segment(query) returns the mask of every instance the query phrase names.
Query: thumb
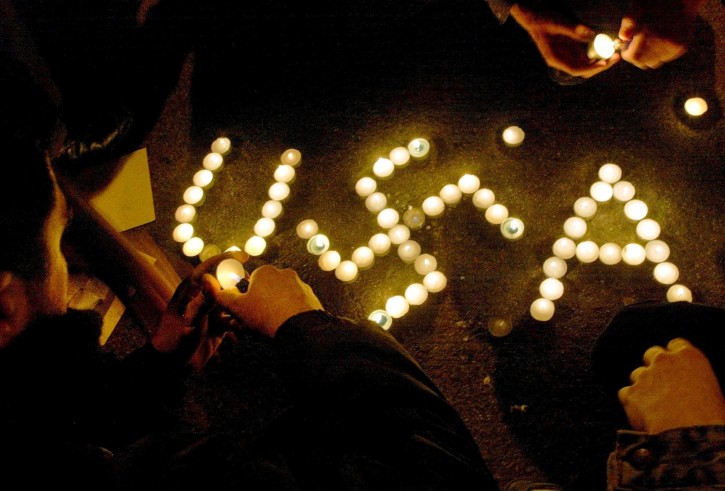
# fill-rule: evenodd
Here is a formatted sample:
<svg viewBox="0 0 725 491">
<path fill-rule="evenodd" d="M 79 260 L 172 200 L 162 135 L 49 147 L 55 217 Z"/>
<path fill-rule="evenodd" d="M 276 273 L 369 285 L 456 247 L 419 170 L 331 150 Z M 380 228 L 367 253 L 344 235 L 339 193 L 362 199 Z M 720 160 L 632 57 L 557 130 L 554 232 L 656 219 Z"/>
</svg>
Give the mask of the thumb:
<svg viewBox="0 0 725 491">
<path fill-rule="evenodd" d="M 633 18 L 629 16 L 624 16 L 622 20 L 619 32 L 618 37 L 624 41 L 631 41 L 637 32 L 638 28 L 637 22 Z"/>
</svg>

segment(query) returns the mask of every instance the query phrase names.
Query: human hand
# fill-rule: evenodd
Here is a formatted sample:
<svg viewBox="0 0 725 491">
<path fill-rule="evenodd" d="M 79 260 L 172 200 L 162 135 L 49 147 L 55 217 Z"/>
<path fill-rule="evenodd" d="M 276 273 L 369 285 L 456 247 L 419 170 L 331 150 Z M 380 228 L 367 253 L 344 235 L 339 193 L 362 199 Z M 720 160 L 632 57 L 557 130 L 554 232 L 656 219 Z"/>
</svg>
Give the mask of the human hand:
<svg viewBox="0 0 725 491">
<path fill-rule="evenodd" d="M 694 23 L 699 9 L 704 4 L 706 0 L 632 0 L 628 12 L 622 20 L 618 37 L 629 44 L 621 55 L 623 59 L 642 69 L 653 69 L 678 58 L 686 52 L 694 30 Z"/>
<path fill-rule="evenodd" d="M 594 38 L 595 34 L 589 27 L 580 23 L 571 21 L 558 12 L 532 10 L 515 3 L 510 10 L 511 15 L 530 35 L 546 64 L 550 67 L 578 77 L 589 78 L 609 68 L 620 60 L 620 56 L 615 54 L 607 60 L 592 61 L 587 55 L 587 44 Z"/>
<path fill-rule="evenodd" d="M 666 348 L 655 346 L 648 349 L 643 356 L 644 365 L 637 368 L 630 375 L 632 385 L 619 389 L 618 396 L 633 429 L 653 434 L 680 427 L 707 425 L 725 425 L 725 401 L 717 379 L 708 360 L 702 352 L 685 339 L 677 338 L 670 341 Z"/>
<path fill-rule="evenodd" d="M 246 293 L 241 293 L 235 288 L 215 292 L 215 301 L 239 322 L 270 337 L 274 337 L 279 327 L 288 319 L 296 314 L 312 310 L 324 310 L 320 302 L 309 285 L 303 282 L 294 270 L 288 269 L 281 270 L 269 265 L 263 265 L 252 272 Z"/>
<path fill-rule="evenodd" d="M 192 272 L 177 288 L 163 315 L 158 329 L 150 341 L 156 350 L 167 353 L 175 353 L 194 369 L 199 371 L 213 355 L 223 339 L 226 330 L 217 328 L 221 323 L 220 312 L 214 303 L 214 298 L 222 289 L 213 274 L 216 267 L 223 260 L 232 258 L 244 263 L 250 257 L 244 252 L 228 252 L 213 257 L 201 263 Z"/>
</svg>

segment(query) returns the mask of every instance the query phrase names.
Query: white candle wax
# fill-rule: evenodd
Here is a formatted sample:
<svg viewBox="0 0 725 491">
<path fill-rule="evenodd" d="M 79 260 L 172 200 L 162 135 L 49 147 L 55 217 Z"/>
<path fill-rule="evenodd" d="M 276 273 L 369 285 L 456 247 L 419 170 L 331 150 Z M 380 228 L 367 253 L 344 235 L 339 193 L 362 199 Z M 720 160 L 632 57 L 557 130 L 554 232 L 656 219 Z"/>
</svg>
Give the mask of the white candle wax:
<svg viewBox="0 0 725 491">
<path fill-rule="evenodd" d="M 591 241 L 583 241 L 576 245 L 576 256 L 579 261 L 583 263 L 591 263 L 597 260 L 599 256 L 599 247 L 595 242 Z"/>
<path fill-rule="evenodd" d="M 439 195 L 445 204 L 451 205 L 455 205 L 459 203 L 463 194 L 456 184 L 447 184 L 440 190 Z"/>
<path fill-rule="evenodd" d="M 203 189 L 210 188 L 213 181 L 214 176 L 213 172 L 207 169 L 203 169 L 196 172 L 193 177 L 193 184 Z"/>
<path fill-rule="evenodd" d="M 606 182 L 602 181 L 598 181 L 591 185 L 590 190 L 590 196 L 598 202 L 604 202 L 608 201 L 612 198 L 613 194 L 613 189 L 612 185 Z"/>
<path fill-rule="evenodd" d="M 670 285 L 676 282 L 679 277 L 679 270 L 676 265 L 670 262 L 661 262 L 655 266 L 653 274 L 655 279 L 659 282 L 666 285 Z"/>
<path fill-rule="evenodd" d="M 475 206 L 480 209 L 484 210 L 494 204 L 495 200 L 495 195 L 491 189 L 483 188 L 478 190 L 473 194 L 472 201 Z"/>
<path fill-rule="evenodd" d="M 244 247 L 244 251 L 251 256 L 255 257 L 261 255 L 265 251 L 267 246 L 266 241 L 264 238 L 257 236 L 253 236 L 247 240 Z"/>
<path fill-rule="evenodd" d="M 294 167 L 286 164 L 280 164 L 275 171 L 274 176 L 275 181 L 280 182 L 289 183 L 293 181 L 295 177 L 296 173 Z"/>
<path fill-rule="evenodd" d="M 426 300 L 428 296 L 428 291 L 423 284 L 418 283 L 414 283 L 407 287 L 404 295 L 407 302 L 411 305 L 419 305 L 423 304 Z"/>
<path fill-rule="evenodd" d="M 573 240 L 567 237 L 562 237 L 557 239 L 552 246 L 552 251 L 554 255 L 564 260 L 574 258 L 576 251 L 576 245 Z"/>
<path fill-rule="evenodd" d="M 544 261 L 542 269 L 544 273 L 547 277 L 554 278 L 558 279 L 563 277 L 566 273 L 568 268 L 566 261 L 558 257 L 554 256 Z"/>
<path fill-rule="evenodd" d="M 554 300 L 559 299 L 563 295 L 564 289 L 563 283 L 559 279 L 553 278 L 547 278 L 540 284 L 539 291 L 542 297 L 549 300 Z"/>
<path fill-rule="evenodd" d="M 240 252 L 241 250 L 240 248 L 234 245 L 229 247 L 224 251 L 227 252 Z"/>
<path fill-rule="evenodd" d="M 408 240 L 410 236 L 410 229 L 406 226 L 402 224 L 398 224 L 389 229 L 388 234 L 390 238 L 392 244 L 398 245 Z"/>
<path fill-rule="evenodd" d="M 458 187 L 462 193 L 467 195 L 471 195 L 478 191 L 480 187 L 480 180 L 476 175 L 466 174 L 459 178 Z"/>
<path fill-rule="evenodd" d="M 241 262 L 231 258 L 229 258 L 222 261 L 217 265 L 216 272 L 216 277 L 219 282 L 222 289 L 227 289 L 234 288 L 240 281 L 246 277 L 246 272 Z"/>
<path fill-rule="evenodd" d="M 637 221 L 643 219 L 647 215 L 648 211 L 648 206 L 643 201 L 636 199 L 632 199 L 625 204 L 624 208 L 624 212 L 627 217 L 633 221 Z"/>
<path fill-rule="evenodd" d="M 319 229 L 318 225 L 316 221 L 312 219 L 304 219 L 297 225 L 296 230 L 297 235 L 302 239 L 308 239 L 317 234 Z"/>
<path fill-rule="evenodd" d="M 261 212 L 263 217 L 274 219 L 279 218 L 283 211 L 283 206 L 281 202 L 274 200 L 267 200 L 263 206 Z"/>
<path fill-rule="evenodd" d="M 192 237 L 194 233 L 194 227 L 189 223 L 181 223 L 175 227 L 172 235 L 174 240 L 181 243 L 188 241 Z"/>
<path fill-rule="evenodd" d="M 324 271 L 332 271 L 336 269 L 339 265 L 341 261 L 341 255 L 336 251 L 332 250 L 328 250 L 321 255 L 318 260 L 318 264 L 320 268 Z"/>
<path fill-rule="evenodd" d="M 634 197 L 635 193 L 635 188 L 633 184 L 627 181 L 619 181 L 613 185 L 613 195 L 616 200 L 620 202 L 626 202 L 630 200 Z"/>
<path fill-rule="evenodd" d="M 546 321 L 550 320 L 553 316 L 555 309 L 554 303 L 550 300 L 543 298 L 539 298 L 532 303 L 530 307 L 530 313 L 532 317 L 536 320 L 541 321 Z"/>
<path fill-rule="evenodd" d="M 685 111 L 689 116 L 694 117 L 699 117 L 706 113 L 708 109 L 708 105 L 705 99 L 698 97 L 694 97 L 686 100 L 684 106 Z"/>
<path fill-rule="evenodd" d="M 396 225 L 399 221 L 399 213 L 395 210 L 391 208 L 386 208 L 379 212 L 377 218 L 377 222 L 380 227 L 385 229 L 389 229 Z"/>
<path fill-rule="evenodd" d="M 408 240 L 399 245 L 398 250 L 398 254 L 401 260 L 406 263 L 413 263 L 421 253 L 421 247 L 419 243 L 413 240 Z"/>
<path fill-rule="evenodd" d="M 275 230 L 276 226 L 275 221 L 270 218 L 263 217 L 256 222 L 254 226 L 254 233 L 261 237 L 267 237 L 273 234 Z"/>
<path fill-rule="evenodd" d="M 675 284 L 670 287 L 667 292 L 666 297 L 669 302 L 676 302 L 680 301 L 691 302 L 693 301 L 692 293 L 689 288 L 683 285 L 679 284 Z"/>
<path fill-rule="evenodd" d="M 283 201 L 288 198 L 290 193 L 290 189 L 287 183 L 281 182 L 276 182 L 270 186 L 268 193 L 269 198 L 273 200 L 279 201 Z"/>
<path fill-rule="evenodd" d="M 185 204 L 178 207 L 175 213 L 175 218 L 177 222 L 184 223 L 189 223 L 193 222 L 196 218 L 197 214 L 196 209 L 193 205 Z"/>
<path fill-rule="evenodd" d="M 373 213 L 377 213 L 383 210 L 387 205 L 387 199 L 386 195 L 380 192 L 375 192 L 369 195 L 368 195 L 365 201 L 365 205 L 368 210 Z"/>
<path fill-rule="evenodd" d="M 516 240 L 520 239 L 523 235 L 525 229 L 523 221 L 517 218 L 510 217 L 506 219 L 502 222 L 500 226 L 500 230 L 502 234 L 506 239 L 511 240 Z"/>
<path fill-rule="evenodd" d="M 391 241 L 388 235 L 383 233 L 379 233 L 372 236 L 367 244 L 370 248 L 376 255 L 381 256 L 387 254 L 391 246 Z"/>
<path fill-rule="evenodd" d="M 421 229 L 425 222 L 425 213 L 421 209 L 413 207 L 409 207 L 403 214 L 403 223 L 407 226 L 412 230 L 417 230 Z"/>
<path fill-rule="evenodd" d="M 377 182 L 372 178 L 367 176 L 358 180 L 355 186 L 355 190 L 360 197 L 366 197 L 373 193 L 377 188 Z"/>
<path fill-rule="evenodd" d="M 368 319 L 375 323 L 383 329 L 388 331 L 392 325 L 392 318 L 384 309 L 379 309 L 372 312 L 368 317 Z"/>
<path fill-rule="evenodd" d="M 447 283 L 447 278 L 442 272 L 438 271 L 431 271 L 425 275 L 423 279 L 423 283 L 426 288 L 429 292 L 436 293 L 442 291 L 445 287 Z"/>
<path fill-rule="evenodd" d="M 373 173 L 377 176 L 381 178 L 386 178 L 390 177 L 393 173 L 395 166 L 393 162 L 389 159 L 380 157 L 374 164 L 373 167 Z"/>
<path fill-rule="evenodd" d="M 292 148 L 285 150 L 282 154 L 279 161 L 283 164 L 288 165 L 295 167 L 299 166 L 301 159 L 301 154 L 299 150 Z"/>
<path fill-rule="evenodd" d="M 430 149 L 430 144 L 427 139 L 421 138 L 416 138 L 409 143 L 407 148 L 411 156 L 419 159 L 425 157 L 428 153 Z"/>
<path fill-rule="evenodd" d="M 670 255 L 670 249 L 667 243 L 661 240 L 653 240 L 646 243 L 645 247 L 645 251 L 646 257 L 649 261 L 656 263 L 660 263 L 667 260 Z"/>
<path fill-rule="evenodd" d="M 389 158 L 396 166 L 404 166 L 409 162 L 410 158 L 410 153 L 407 148 L 403 147 L 397 147 L 390 151 Z"/>
<path fill-rule="evenodd" d="M 441 198 L 437 196 L 431 196 L 426 198 L 423 202 L 421 207 L 425 214 L 430 217 L 436 217 L 440 215 L 444 212 L 445 208 L 445 204 Z"/>
<path fill-rule="evenodd" d="M 317 234 L 311 237 L 310 237 L 307 243 L 307 249 L 311 254 L 319 256 L 328 250 L 330 246 L 330 242 L 328 237 L 323 234 Z"/>
<path fill-rule="evenodd" d="M 599 250 L 599 260 L 604 264 L 609 265 L 613 265 L 617 264 L 622 261 L 622 248 L 617 244 L 609 242 L 602 245 Z"/>
<path fill-rule="evenodd" d="M 574 239 L 582 238 L 586 233 L 587 229 L 587 225 L 586 221 L 579 217 L 570 217 L 564 222 L 563 229 L 565 234 Z"/>
<path fill-rule="evenodd" d="M 203 203 L 204 199 L 204 192 L 202 188 L 198 186 L 189 186 L 185 191 L 183 195 L 183 199 L 186 204 L 194 205 L 199 206 Z"/>
<path fill-rule="evenodd" d="M 193 237 L 184 243 L 182 247 L 182 251 L 186 256 L 191 257 L 198 256 L 196 255 L 200 254 L 204 247 L 204 243 L 202 239 L 198 237 Z"/>
<path fill-rule="evenodd" d="M 610 184 L 614 184 L 620 180 L 622 175 L 622 169 L 617 165 L 613 163 L 607 163 L 599 168 L 598 175 L 600 180 Z"/>
<path fill-rule="evenodd" d="M 429 254 L 422 254 L 416 258 L 414 262 L 414 267 L 417 273 L 424 276 L 431 272 L 435 271 L 437 267 L 437 261 L 435 257 Z"/>
<path fill-rule="evenodd" d="M 495 225 L 499 225 L 507 219 L 509 215 L 508 209 L 504 205 L 500 204 L 494 204 L 486 209 L 485 215 L 485 219 L 491 224 Z"/>
<path fill-rule="evenodd" d="M 357 265 L 360 270 L 364 270 L 370 268 L 374 263 L 375 257 L 375 253 L 370 247 L 366 246 L 362 246 L 355 249 L 352 254 L 351 258 L 353 262 Z"/>
<path fill-rule="evenodd" d="M 516 147 L 520 145 L 523 141 L 525 136 L 525 132 L 521 128 L 517 126 L 510 126 L 504 130 L 502 134 L 502 138 L 505 144 L 510 147 Z"/>
<path fill-rule="evenodd" d="M 353 261 L 349 260 L 345 260 L 340 263 L 335 270 L 335 275 L 337 279 L 345 283 L 354 281 L 358 275 L 358 267 Z"/>
<path fill-rule="evenodd" d="M 221 154 L 215 152 L 211 152 L 205 156 L 202 162 L 203 167 L 208 170 L 212 171 L 216 171 L 220 169 L 222 165 L 224 160 Z"/>
<path fill-rule="evenodd" d="M 407 301 L 404 297 L 400 295 L 396 295 L 388 299 L 386 303 L 385 309 L 391 317 L 395 318 L 399 318 L 405 315 L 409 310 L 409 305 Z"/>
<path fill-rule="evenodd" d="M 622 249 L 622 259 L 626 264 L 633 265 L 638 265 L 645 261 L 646 256 L 645 250 L 640 244 L 634 243 L 630 243 L 625 245 Z"/>
<path fill-rule="evenodd" d="M 656 239 L 660 235 L 661 229 L 660 225 L 656 221 L 652 219 L 647 218 L 642 220 L 637 224 L 636 228 L 636 232 L 639 237 L 647 241 Z"/>
<path fill-rule="evenodd" d="M 229 138 L 223 137 L 218 137 L 211 145 L 211 151 L 218 154 L 223 155 L 227 154 L 231 148 L 231 142 Z"/>
<path fill-rule="evenodd" d="M 597 202 L 593 199 L 589 197 L 581 197 L 574 202 L 573 209 L 575 214 L 580 217 L 587 219 L 593 217 L 596 213 L 598 207 Z"/>
</svg>

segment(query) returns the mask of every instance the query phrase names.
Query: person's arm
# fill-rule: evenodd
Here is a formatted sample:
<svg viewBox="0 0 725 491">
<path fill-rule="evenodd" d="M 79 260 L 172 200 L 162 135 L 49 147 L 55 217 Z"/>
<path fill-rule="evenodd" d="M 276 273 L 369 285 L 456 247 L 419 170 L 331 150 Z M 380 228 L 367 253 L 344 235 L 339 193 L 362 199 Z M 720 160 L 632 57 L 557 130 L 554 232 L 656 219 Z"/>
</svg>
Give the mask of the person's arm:
<svg viewBox="0 0 725 491">
<path fill-rule="evenodd" d="M 514 3 L 513 1 L 503 0 L 486 0 L 490 9 L 499 22 L 501 24 L 505 23 L 509 16 L 511 8 Z"/>
</svg>

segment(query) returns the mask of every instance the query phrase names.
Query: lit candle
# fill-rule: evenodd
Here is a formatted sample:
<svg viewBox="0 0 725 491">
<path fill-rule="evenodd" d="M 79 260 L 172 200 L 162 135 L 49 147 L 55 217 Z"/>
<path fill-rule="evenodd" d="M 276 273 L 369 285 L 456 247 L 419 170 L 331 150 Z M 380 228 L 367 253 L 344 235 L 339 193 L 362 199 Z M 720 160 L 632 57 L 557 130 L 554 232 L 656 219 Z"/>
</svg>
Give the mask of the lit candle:
<svg viewBox="0 0 725 491">
<path fill-rule="evenodd" d="M 565 234 L 574 239 L 583 237 L 586 233 L 587 229 L 587 225 L 586 221 L 579 217 L 570 217 L 564 222 L 563 229 Z"/>
<path fill-rule="evenodd" d="M 383 329 L 388 331 L 392 324 L 392 318 L 385 310 L 379 309 L 372 312 L 368 317 L 368 319 L 375 323 Z"/>
<path fill-rule="evenodd" d="M 370 238 L 368 245 L 375 254 L 379 256 L 383 256 L 388 253 L 391 246 L 391 241 L 388 235 L 384 233 L 377 233 Z"/>
<path fill-rule="evenodd" d="M 398 224 L 389 229 L 388 234 L 390 238 L 392 244 L 398 245 L 408 240 L 410 236 L 410 229 L 406 226 L 402 224 Z"/>
<path fill-rule="evenodd" d="M 425 157 L 428 153 L 430 149 L 430 144 L 427 139 L 421 138 L 416 138 L 409 143 L 407 147 L 410 155 L 414 158 L 418 158 L 419 159 Z"/>
<path fill-rule="evenodd" d="M 186 256 L 191 257 L 197 256 L 202 251 L 204 247 L 204 243 L 202 239 L 198 237 L 192 237 L 182 245 L 182 251 Z"/>
<path fill-rule="evenodd" d="M 507 219 L 509 214 L 508 209 L 504 205 L 500 204 L 494 204 L 486 209 L 485 216 L 486 220 L 490 223 L 494 225 L 499 225 Z"/>
<path fill-rule="evenodd" d="M 204 192 L 202 188 L 198 186 L 189 186 L 185 191 L 183 195 L 183 199 L 185 203 L 191 205 L 200 206 L 203 202 L 205 197 Z"/>
<path fill-rule="evenodd" d="M 387 199 L 386 195 L 380 192 L 375 192 L 369 195 L 368 195 L 365 201 L 365 205 L 368 210 L 373 213 L 377 213 L 381 211 L 386 207 L 387 203 Z"/>
<path fill-rule="evenodd" d="M 606 182 L 602 181 L 596 181 L 590 188 L 590 196 L 595 200 L 599 202 L 605 202 L 611 199 L 613 195 L 613 189 L 612 185 Z"/>
<path fill-rule="evenodd" d="M 386 208 L 379 212 L 377 217 L 377 221 L 378 225 L 382 228 L 387 229 L 391 228 L 397 224 L 399 220 L 399 213 L 395 210 L 391 208 Z"/>
<path fill-rule="evenodd" d="M 660 225 L 654 220 L 647 218 L 642 220 L 637 224 L 636 228 L 636 232 L 639 237 L 647 241 L 656 239 L 659 235 L 661 231 Z"/>
<path fill-rule="evenodd" d="M 276 227 L 274 219 L 263 217 L 256 222 L 254 226 L 254 233 L 261 237 L 267 237 L 273 234 Z"/>
<path fill-rule="evenodd" d="M 438 271 L 431 271 L 425 275 L 423 279 L 423 283 L 426 288 L 429 292 L 436 293 L 442 291 L 445 287 L 447 283 L 447 278 L 442 272 Z"/>
<path fill-rule="evenodd" d="M 173 239 L 177 242 L 182 243 L 187 241 L 193 236 L 194 232 L 194 227 L 189 223 L 181 223 L 174 228 L 173 234 Z"/>
<path fill-rule="evenodd" d="M 602 263 L 608 265 L 613 265 L 617 264 L 622 261 L 622 248 L 617 244 L 609 242 L 602 245 L 599 250 L 599 258 Z"/>
<path fill-rule="evenodd" d="M 680 302 L 678 301 L 692 302 L 693 300 L 692 293 L 689 288 L 683 285 L 679 284 L 675 284 L 670 287 L 667 292 L 666 297 L 669 302 Z"/>
<path fill-rule="evenodd" d="M 238 247 L 233 245 L 226 249 L 225 252 L 239 252 L 242 250 Z"/>
<path fill-rule="evenodd" d="M 341 261 L 341 255 L 336 251 L 332 250 L 328 250 L 321 255 L 318 260 L 318 264 L 320 268 L 324 271 L 332 271 L 336 269 L 339 265 Z"/>
<path fill-rule="evenodd" d="M 414 262 L 414 267 L 417 273 L 424 276 L 431 272 L 435 271 L 437 267 L 437 261 L 435 257 L 429 254 L 422 254 L 416 258 Z"/>
<path fill-rule="evenodd" d="M 362 246 L 355 249 L 352 254 L 351 258 L 353 262 L 357 265 L 360 270 L 364 270 L 370 268 L 374 264 L 375 256 L 374 251 L 370 247 L 366 246 Z"/>
<path fill-rule="evenodd" d="M 708 105 L 705 99 L 698 97 L 694 97 L 686 100 L 684 104 L 684 109 L 686 113 L 690 116 L 695 117 L 699 117 L 706 113 L 708 109 Z"/>
<path fill-rule="evenodd" d="M 525 227 L 523 221 L 517 218 L 508 218 L 501 223 L 500 230 L 502 234 L 506 239 L 511 240 L 516 240 L 520 239 L 523 235 Z"/>
<path fill-rule="evenodd" d="M 635 188 L 631 182 L 625 181 L 619 181 L 613 185 L 613 195 L 616 200 L 622 202 L 626 202 L 630 200 L 634 197 L 635 193 Z"/>
<path fill-rule="evenodd" d="M 596 213 L 598 207 L 597 202 L 593 199 L 589 197 L 581 197 L 575 201 L 573 207 L 575 214 L 582 218 L 587 219 L 593 217 Z"/>
<path fill-rule="evenodd" d="M 516 126 L 510 126 L 505 129 L 502 134 L 502 138 L 505 144 L 509 147 L 517 147 L 523 142 L 525 135 L 524 131 L 520 127 Z"/>
<path fill-rule="evenodd" d="M 396 147 L 391 151 L 389 155 L 389 159 L 397 166 L 404 166 L 409 162 L 410 158 L 410 153 L 407 148 L 403 147 Z"/>
<path fill-rule="evenodd" d="M 403 223 L 407 226 L 412 230 L 417 230 L 421 229 L 425 222 L 425 213 L 421 209 L 414 207 L 410 207 L 403 213 Z"/>
<path fill-rule="evenodd" d="M 222 261 L 217 265 L 216 272 L 216 276 L 222 289 L 227 289 L 234 288 L 240 281 L 246 277 L 246 272 L 241 262 L 231 258 L 229 258 Z"/>
<path fill-rule="evenodd" d="M 287 183 L 281 182 L 276 182 L 270 186 L 268 193 L 269 197 L 273 200 L 279 201 L 283 201 L 288 198 L 290 193 L 290 189 Z"/>
<path fill-rule="evenodd" d="M 231 147 L 231 143 L 229 138 L 223 137 L 218 137 L 211 145 L 211 151 L 217 153 L 221 155 L 225 155 L 230 151 Z"/>
<path fill-rule="evenodd" d="M 553 278 L 547 278 L 540 284 L 539 291 L 541 295 L 544 299 L 553 300 L 559 299 L 563 295 L 564 289 L 563 283 L 559 279 Z"/>
<path fill-rule="evenodd" d="M 341 281 L 346 283 L 354 281 L 358 275 L 358 267 L 353 261 L 349 260 L 345 260 L 340 263 L 335 270 L 335 275 L 337 279 Z"/>
<path fill-rule="evenodd" d="M 282 214 L 283 210 L 283 205 L 279 201 L 273 200 L 267 200 L 263 206 L 261 212 L 263 217 L 274 219 L 278 218 Z"/>
<path fill-rule="evenodd" d="M 545 275 L 550 278 L 562 278 L 566 273 L 568 268 L 566 261 L 558 257 L 554 256 L 544 261 L 542 269 Z"/>
<path fill-rule="evenodd" d="M 647 215 L 648 211 L 648 206 L 643 201 L 636 199 L 632 199 L 625 204 L 624 208 L 624 212 L 627 217 L 633 221 L 637 221 L 643 219 Z"/>
<path fill-rule="evenodd" d="M 615 41 L 606 34 L 600 33 L 595 36 L 593 40 L 588 44 L 587 55 L 591 60 L 608 60 L 615 54 Z"/>
<path fill-rule="evenodd" d="M 175 213 L 175 218 L 177 222 L 184 223 L 189 223 L 193 222 L 196 218 L 197 214 L 196 209 L 193 205 L 185 204 L 178 207 Z"/>
<path fill-rule="evenodd" d="M 393 173 L 395 166 L 393 162 L 389 159 L 380 157 L 374 164 L 373 167 L 373 173 L 377 176 L 381 178 L 386 178 L 390 177 Z"/>
<path fill-rule="evenodd" d="M 213 172 L 207 169 L 203 169 L 196 172 L 193 177 L 193 184 L 203 189 L 208 189 L 212 185 L 214 175 Z"/>
<path fill-rule="evenodd" d="M 453 206 L 459 203 L 463 194 L 456 184 L 448 184 L 444 185 L 439 194 L 444 203 Z"/>
<path fill-rule="evenodd" d="M 441 198 L 437 196 L 431 196 L 426 198 L 423 202 L 421 207 L 425 214 L 430 217 L 435 217 L 439 216 L 444 212 L 445 208 L 445 204 Z"/>
<path fill-rule="evenodd" d="M 567 237 L 563 237 L 556 240 L 552 246 L 552 251 L 554 255 L 564 260 L 574 258 L 576 251 L 576 245 L 573 240 Z"/>
<path fill-rule="evenodd" d="M 576 256 L 579 261 L 583 263 L 589 263 L 593 262 L 597 260 L 599 256 L 599 247 L 595 242 L 591 241 L 583 241 L 576 245 Z"/>
<path fill-rule="evenodd" d="M 666 285 L 670 285 L 676 282 L 679 277 L 679 270 L 676 265 L 670 262 L 661 262 L 655 266 L 654 271 L 654 278 L 659 282 Z"/>
<path fill-rule="evenodd" d="M 215 152 L 211 152 L 205 156 L 202 162 L 203 167 L 208 170 L 213 171 L 218 171 L 221 167 L 223 163 L 223 158 L 221 154 Z"/>
<path fill-rule="evenodd" d="M 513 327 L 511 320 L 506 318 L 493 318 L 488 321 L 488 330 L 491 335 L 495 337 L 504 337 L 508 335 L 511 331 Z"/>
<path fill-rule="evenodd" d="M 330 242 L 328 237 L 323 234 L 317 234 L 309 238 L 307 245 L 307 249 L 311 254 L 319 256 L 328 250 L 330 246 Z"/>
<path fill-rule="evenodd" d="M 261 255 L 266 249 L 267 244 L 265 239 L 261 237 L 257 236 L 253 236 L 247 240 L 244 247 L 244 251 L 251 256 L 255 257 Z"/>
<path fill-rule="evenodd" d="M 294 167 L 286 164 L 281 164 L 283 165 L 279 165 L 275 171 L 274 176 L 275 181 L 280 182 L 289 183 L 293 181 L 295 177 L 296 173 Z"/>
<path fill-rule="evenodd" d="M 221 254 L 221 250 L 220 247 L 214 244 L 207 244 L 202 250 L 199 254 L 199 258 L 202 262 L 215 256 Z"/>
<path fill-rule="evenodd" d="M 421 252 L 421 247 L 419 243 L 413 240 L 408 240 L 399 245 L 398 250 L 398 254 L 401 260 L 406 263 L 413 263 L 419 256 Z"/>
<path fill-rule="evenodd" d="M 546 321 L 550 320 L 553 316 L 555 309 L 554 303 L 550 300 L 543 298 L 539 298 L 532 303 L 530 307 L 530 313 L 532 317 L 536 320 L 541 321 Z"/>
<path fill-rule="evenodd" d="M 610 184 L 614 184 L 620 180 L 622 175 L 622 170 L 617 164 L 611 163 L 607 163 L 599 168 L 598 175 L 600 180 Z"/>
<path fill-rule="evenodd" d="M 666 242 L 659 240 L 653 240 L 648 242 L 645 246 L 645 250 L 646 258 L 650 261 L 656 263 L 660 263 L 667 260 L 670 255 L 670 249 Z"/>
<path fill-rule="evenodd" d="M 425 286 L 419 283 L 413 283 L 407 287 L 404 295 L 407 302 L 411 305 L 419 305 L 423 304 L 426 300 L 428 296 L 428 291 Z"/>
<path fill-rule="evenodd" d="M 367 176 L 358 180 L 355 186 L 355 190 L 360 197 L 366 197 L 373 193 L 377 188 L 377 182 L 372 178 Z"/>
<path fill-rule="evenodd" d="M 304 219 L 297 225 L 296 230 L 297 235 L 302 239 L 308 239 L 317 234 L 319 228 L 317 222 L 312 219 Z"/>
<path fill-rule="evenodd" d="M 388 299 L 386 303 L 385 309 L 391 317 L 395 318 L 399 318 L 405 315 L 409 310 L 409 305 L 405 297 L 400 295 L 396 295 Z"/>
<path fill-rule="evenodd" d="M 281 163 L 286 165 L 290 165 L 296 168 L 300 164 L 301 160 L 301 154 L 299 150 L 292 148 L 286 150 L 282 154 L 280 158 Z"/>
<path fill-rule="evenodd" d="M 644 261 L 646 257 L 645 250 L 640 244 L 634 243 L 630 243 L 625 245 L 622 249 L 622 259 L 626 264 L 633 265 L 639 265 Z"/>
<path fill-rule="evenodd" d="M 476 175 L 466 174 L 459 178 L 458 187 L 462 193 L 467 195 L 471 195 L 475 193 L 480 187 L 480 180 Z"/>
</svg>

